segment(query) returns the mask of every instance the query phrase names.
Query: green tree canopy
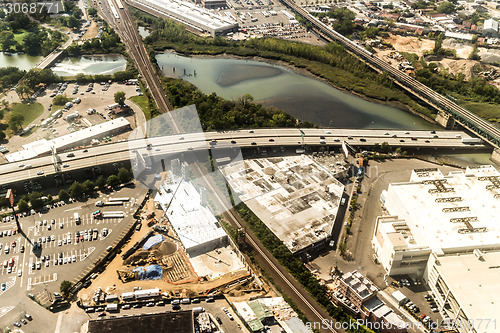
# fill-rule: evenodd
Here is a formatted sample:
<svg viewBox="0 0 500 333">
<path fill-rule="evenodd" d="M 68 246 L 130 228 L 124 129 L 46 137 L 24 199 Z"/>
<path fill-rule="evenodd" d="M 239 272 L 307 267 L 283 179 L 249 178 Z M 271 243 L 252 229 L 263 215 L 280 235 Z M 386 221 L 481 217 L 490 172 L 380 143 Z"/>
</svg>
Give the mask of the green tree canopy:
<svg viewBox="0 0 500 333">
<path fill-rule="evenodd" d="M 3 31 L 1 32 L 0 33 L 0 44 L 2 44 L 1 50 L 4 52 L 9 51 L 10 51 L 11 47 L 15 46 L 17 43 L 17 42 L 14 38 L 14 33 L 10 31 Z"/>
<path fill-rule="evenodd" d="M 37 209 L 41 208 L 43 206 L 43 202 L 41 198 L 43 195 L 42 193 L 38 192 L 33 192 L 28 195 L 28 196 L 31 207 L 36 210 Z"/>
<path fill-rule="evenodd" d="M 70 186 L 69 191 L 70 196 L 74 198 L 78 198 L 81 197 L 84 192 L 84 190 L 82 184 L 78 182 L 75 182 Z"/>
<path fill-rule="evenodd" d="M 101 190 L 105 187 L 106 183 L 106 181 L 101 175 L 96 181 L 96 186 Z"/>
<path fill-rule="evenodd" d="M 60 200 L 65 201 L 65 202 L 69 200 L 70 196 L 68 192 L 66 190 L 62 189 L 61 189 L 58 194 L 59 201 Z"/>
<path fill-rule="evenodd" d="M 114 94 L 114 99 L 115 103 L 117 103 L 122 106 L 124 105 L 126 97 L 125 96 L 125 92 L 121 91 L 119 91 Z"/>
<path fill-rule="evenodd" d="M 64 280 L 63 280 L 60 285 L 60 292 L 65 296 L 67 296 L 71 287 L 72 287 L 72 283 L 70 281 Z"/>
<path fill-rule="evenodd" d="M 119 169 L 118 174 L 119 181 L 122 183 L 128 182 L 130 179 L 130 173 L 127 169 L 122 167 L 122 168 Z"/>
<path fill-rule="evenodd" d="M 117 177 L 119 176 L 114 175 L 110 175 L 107 180 L 107 184 L 111 186 L 115 186 L 119 184 L 120 182 L 119 178 Z"/>
<path fill-rule="evenodd" d="M 23 115 L 19 114 L 12 114 L 9 120 L 9 126 L 11 130 L 15 133 L 17 133 L 21 131 L 22 130 L 22 126 L 24 119 L 25 119 Z"/>
<path fill-rule="evenodd" d="M 83 188 L 83 192 L 87 194 L 90 194 L 94 192 L 95 185 L 94 184 L 91 180 L 87 180 L 82 184 Z"/>
<path fill-rule="evenodd" d="M 453 3 L 449 2 L 443 2 L 437 7 L 437 11 L 440 13 L 442 13 L 449 14 L 454 12 L 455 10 L 455 6 Z"/>
<path fill-rule="evenodd" d="M 27 211 L 30 209 L 30 208 L 27 201 L 23 199 L 21 199 L 20 201 L 19 199 L 18 206 L 18 210 L 22 212 Z"/>
</svg>

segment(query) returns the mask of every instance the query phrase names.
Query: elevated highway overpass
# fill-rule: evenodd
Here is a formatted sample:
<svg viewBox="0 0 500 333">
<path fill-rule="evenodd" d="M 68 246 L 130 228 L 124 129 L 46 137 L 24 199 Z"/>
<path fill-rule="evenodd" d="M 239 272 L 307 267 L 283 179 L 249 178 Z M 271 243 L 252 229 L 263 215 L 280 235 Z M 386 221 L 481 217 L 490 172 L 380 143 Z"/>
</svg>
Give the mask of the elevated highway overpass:
<svg viewBox="0 0 500 333">
<path fill-rule="evenodd" d="M 156 158 L 192 151 L 205 151 L 209 149 L 236 148 L 262 148 L 312 146 L 323 146 L 331 148 L 340 147 L 343 141 L 354 147 L 372 147 L 377 143 L 388 142 L 391 146 L 414 150 L 425 149 L 430 150 L 444 149 L 449 151 L 456 150 L 474 150 L 491 149 L 483 144 L 470 145 L 462 143 L 462 138 L 471 138 L 466 132 L 456 131 L 391 130 L 329 129 L 302 129 L 303 135 L 299 129 L 265 129 L 243 130 L 182 134 L 126 141 L 88 148 L 86 152 L 79 150 L 72 151 L 75 157 L 68 157 L 68 153 L 59 153 L 57 161 L 57 168 L 55 168 L 52 156 L 45 156 L 19 162 L 0 165 L 0 185 L 5 185 L 18 183 L 39 178 L 45 178 L 61 172 L 76 172 L 83 169 L 101 165 L 106 165 L 131 160 L 134 150 L 145 156 Z"/>
</svg>

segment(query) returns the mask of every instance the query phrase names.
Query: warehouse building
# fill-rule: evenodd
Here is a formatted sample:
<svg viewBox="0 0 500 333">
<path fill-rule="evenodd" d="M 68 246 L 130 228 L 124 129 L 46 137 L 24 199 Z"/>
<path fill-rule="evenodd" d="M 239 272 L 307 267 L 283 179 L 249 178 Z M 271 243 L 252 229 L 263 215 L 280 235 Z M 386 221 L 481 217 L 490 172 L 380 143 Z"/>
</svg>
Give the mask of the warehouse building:
<svg viewBox="0 0 500 333">
<path fill-rule="evenodd" d="M 500 296 L 500 281 L 499 277 L 500 263 L 500 252 L 483 252 L 475 249 L 472 253 L 453 255 L 438 255 L 433 253 L 430 257 L 425 276 L 428 285 L 432 291 L 437 304 L 441 310 L 447 313 L 449 318 L 453 318 L 457 321 L 455 325 L 461 333 L 469 332 L 482 333 L 489 333 L 500 332 L 500 327 L 496 325 L 500 320 L 500 314 L 498 307 Z"/>
<path fill-rule="evenodd" d="M 136 0 L 130 2 L 133 6 L 151 13 L 154 15 L 173 19 L 201 33 L 207 33 L 212 36 L 221 35 L 231 32 L 237 31 L 238 27 L 237 22 L 232 21 L 226 16 L 217 15 L 206 9 L 189 2 L 178 0 Z"/>
<path fill-rule="evenodd" d="M 231 164 L 221 170 L 234 191 L 248 206 L 274 233 L 287 247 L 291 252 L 307 259 L 309 254 L 330 244 L 333 228 L 338 219 L 338 214 L 344 187 L 329 171 L 306 156 L 293 156 L 289 157 L 266 158 L 245 160 L 239 165 Z"/>
<path fill-rule="evenodd" d="M 199 192 L 189 180 L 187 164 L 183 164 L 179 169 L 179 160 L 172 160 L 173 171 L 167 172 L 167 179 L 160 187 L 157 194 L 154 199 L 156 203 L 160 204 L 173 228 L 179 237 L 186 251 L 190 257 L 194 257 L 228 244 L 227 234 L 219 224 L 216 218 L 207 207 L 204 188 Z"/>
<path fill-rule="evenodd" d="M 388 190 L 382 192 L 381 199 L 389 215 L 377 218 L 372 244 L 377 257 L 389 275 L 408 274 L 421 277 L 426 269 L 430 254 L 443 255 L 469 253 L 476 249 L 485 250 L 500 250 L 500 245 L 498 217 L 500 210 L 500 173 L 491 165 L 476 167 L 469 167 L 465 171 L 451 172 L 446 176 L 437 169 L 413 170 L 409 183 L 390 183 Z"/>
<path fill-rule="evenodd" d="M 93 139 L 100 139 L 103 137 L 111 135 L 117 135 L 126 131 L 130 130 L 130 122 L 126 119 L 121 117 L 65 135 L 49 140 L 43 139 L 23 145 L 23 150 L 9 154 L 5 156 L 8 162 L 14 162 L 51 154 L 53 148 L 57 152 L 61 152 L 78 146 L 90 144 Z"/>
</svg>

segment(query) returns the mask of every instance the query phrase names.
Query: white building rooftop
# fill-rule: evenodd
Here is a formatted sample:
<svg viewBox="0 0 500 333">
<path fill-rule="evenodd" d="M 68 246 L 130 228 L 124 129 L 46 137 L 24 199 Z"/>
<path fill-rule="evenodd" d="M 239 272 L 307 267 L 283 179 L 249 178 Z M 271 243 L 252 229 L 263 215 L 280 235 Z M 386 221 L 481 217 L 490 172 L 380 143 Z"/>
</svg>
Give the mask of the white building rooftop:
<svg viewBox="0 0 500 333">
<path fill-rule="evenodd" d="M 383 194 L 385 198 L 385 205 L 390 214 L 399 218 L 379 226 L 387 233 L 392 232 L 396 238 L 398 230 L 401 235 L 400 240 L 394 239 L 395 245 L 413 247 L 428 247 L 437 253 L 444 252 L 460 252 L 467 249 L 480 248 L 494 248 L 500 246 L 500 225 L 498 221 L 500 210 L 500 173 L 491 165 L 474 168 L 469 168 L 464 172 L 453 172 L 445 176 L 438 169 L 413 170 L 410 182 L 390 184 L 389 189 Z"/>
<path fill-rule="evenodd" d="M 304 156 L 267 158 L 246 160 L 239 165 L 229 165 L 223 168 L 222 171 L 232 188 L 249 207 L 275 234 L 294 253 L 312 244 L 325 239 L 331 234 L 340 204 L 344 186 L 325 169 L 308 157 Z"/>
<path fill-rule="evenodd" d="M 57 151 L 63 149 L 81 144 L 86 140 L 99 137 L 104 136 L 113 131 L 130 127 L 130 122 L 126 119 L 121 117 L 77 131 L 49 140 L 43 139 L 23 145 L 23 150 L 9 154 L 5 156 L 8 162 L 15 162 L 51 153 L 51 147 L 54 147 Z"/>
<path fill-rule="evenodd" d="M 494 324 L 500 322 L 500 313 L 498 310 L 500 307 L 500 252 L 483 252 L 482 261 L 473 253 L 449 256 L 442 256 L 438 257 L 439 265 L 435 266 L 448 287 L 460 306 L 469 319 L 475 321 L 476 333 L 487 333 L 500 332 L 500 327 Z M 478 325 L 478 319 L 485 319 L 482 325 Z M 486 326 L 486 319 L 493 325 Z"/>
<path fill-rule="evenodd" d="M 163 183 L 153 201 L 160 203 L 174 229 L 179 237 L 187 252 L 191 255 L 195 248 L 198 255 L 206 251 L 199 251 L 200 247 L 207 245 L 207 251 L 211 250 L 227 236 L 223 229 L 219 225 L 216 218 L 207 207 L 201 205 L 201 196 L 191 182 L 178 179 L 172 181 L 173 177 L 169 177 L 170 182 Z"/>
<path fill-rule="evenodd" d="M 178 0 L 135 0 L 135 2 L 172 18 L 185 24 L 210 32 L 212 35 L 232 29 L 237 27 L 237 23 L 226 17 L 216 15 L 210 11 L 194 4 L 190 2 Z"/>
</svg>

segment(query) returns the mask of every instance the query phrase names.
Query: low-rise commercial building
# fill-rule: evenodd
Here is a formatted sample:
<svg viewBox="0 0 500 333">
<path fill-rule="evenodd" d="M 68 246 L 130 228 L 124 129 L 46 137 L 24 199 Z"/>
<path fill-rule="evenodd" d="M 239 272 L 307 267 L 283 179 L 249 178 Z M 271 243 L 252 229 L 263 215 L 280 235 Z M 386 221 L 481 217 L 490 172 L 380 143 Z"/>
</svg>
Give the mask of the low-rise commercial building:
<svg viewBox="0 0 500 333">
<path fill-rule="evenodd" d="M 90 144 L 94 139 L 100 139 L 105 136 L 120 134 L 130 129 L 130 122 L 126 119 L 122 117 L 96 125 L 65 135 L 49 140 L 44 139 L 36 141 L 23 145 L 23 150 L 9 154 L 5 156 L 8 162 L 14 162 L 51 154 L 54 149 L 57 152 L 61 152 L 78 146 Z"/>
<path fill-rule="evenodd" d="M 492 19 L 488 19 L 484 21 L 483 34 L 487 36 L 493 37 L 497 37 L 499 32 L 499 24 L 496 20 Z"/>
<path fill-rule="evenodd" d="M 437 169 L 422 169 L 413 171 L 409 182 L 392 184 L 382 194 L 381 199 L 389 215 L 377 218 L 372 244 L 379 261 L 389 275 L 407 274 L 423 278 L 431 289 L 441 312 L 446 312 L 459 332 L 489 333 L 500 332 L 500 328 L 494 325 L 500 318 L 496 304 L 500 295 L 500 283 L 498 277 L 500 266 L 500 227 L 498 220 L 500 209 L 500 173 L 491 164 L 478 167 L 469 167 L 465 171 L 451 172 L 445 175 Z"/>
<path fill-rule="evenodd" d="M 472 332 L 477 333 L 491 333 L 500 332 L 500 327 L 496 324 L 500 322 L 500 314 L 498 307 L 500 296 L 500 281 L 499 277 L 500 263 L 500 252 L 485 252 L 476 250 L 471 253 L 456 255 L 439 255 L 435 253 L 431 255 L 427 266 L 427 270 L 424 276 L 428 285 L 431 289 L 435 299 L 441 311 L 446 312 L 460 333 Z"/>
<path fill-rule="evenodd" d="M 181 171 L 179 160 L 172 160 L 172 171 L 167 173 L 168 180 L 161 185 L 154 199 L 155 202 L 160 204 L 173 228 L 179 237 L 187 253 L 192 257 L 208 252 L 217 248 L 228 244 L 227 235 L 219 224 L 216 218 L 206 205 L 206 200 L 203 188 L 197 190 L 193 184 L 189 181 L 189 168 L 187 164 L 183 164 Z"/>
<path fill-rule="evenodd" d="M 328 285 L 334 292 L 333 294 L 335 303 L 345 309 L 351 315 L 364 321 L 363 324 L 368 327 L 384 333 L 403 333 L 407 331 L 405 323 L 396 313 L 377 297 L 378 288 L 367 278 L 357 271 L 353 271 L 341 275 L 337 277 L 333 284 Z"/>
</svg>

